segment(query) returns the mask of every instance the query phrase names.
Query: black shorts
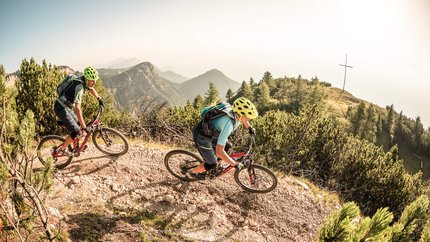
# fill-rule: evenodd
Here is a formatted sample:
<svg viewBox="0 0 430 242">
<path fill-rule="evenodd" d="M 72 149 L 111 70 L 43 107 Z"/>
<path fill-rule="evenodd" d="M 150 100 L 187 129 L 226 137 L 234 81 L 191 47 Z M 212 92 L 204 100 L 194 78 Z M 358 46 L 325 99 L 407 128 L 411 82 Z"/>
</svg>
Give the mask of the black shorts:
<svg viewBox="0 0 430 242">
<path fill-rule="evenodd" d="M 69 134 L 73 133 L 74 132 L 78 132 L 81 128 L 78 122 L 78 119 L 74 111 L 69 108 L 66 108 L 61 105 L 58 101 L 56 101 L 54 106 L 54 110 L 56 114 L 56 115 L 64 124 Z"/>
<path fill-rule="evenodd" d="M 215 153 L 216 149 L 217 141 L 217 137 L 209 137 L 203 134 L 202 131 L 201 123 L 200 123 L 194 127 L 193 132 L 193 138 L 196 147 L 206 163 L 209 164 L 216 164 L 217 162 L 217 158 Z M 224 148 L 227 152 L 231 147 L 231 143 L 227 141 L 225 148 Z"/>
</svg>

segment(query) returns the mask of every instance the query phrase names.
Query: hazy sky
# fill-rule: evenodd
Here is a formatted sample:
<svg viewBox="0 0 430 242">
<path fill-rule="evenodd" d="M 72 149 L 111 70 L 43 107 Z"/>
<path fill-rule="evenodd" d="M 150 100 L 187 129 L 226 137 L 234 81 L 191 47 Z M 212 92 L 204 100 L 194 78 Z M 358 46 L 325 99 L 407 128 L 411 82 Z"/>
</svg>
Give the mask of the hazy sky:
<svg viewBox="0 0 430 242">
<path fill-rule="evenodd" d="M 354 95 L 383 107 L 394 103 L 395 110 L 413 118 L 420 115 L 425 126 L 430 126 L 430 33 L 430 0 L 245 0 L 241 1 L 229 0 L 185 0 L 181 1 L 169 0 L 140 1 L 136 0 L 45 1 L 0 0 L 0 62 L 8 72 L 17 71 L 23 58 L 35 57 L 40 64 L 43 58 L 56 65 L 66 65 L 81 71 L 84 66 L 101 64 L 120 58 L 137 58 L 171 70 L 188 77 L 194 77 L 216 67 L 232 79 L 239 81 L 247 80 L 251 77 L 258 81 L 265 71 L 269 71 L 276 77 L 301 75 L 306 78 L 318 76 L 320 80 L 332 83 L 335 87 L 342 87 L 344 70 L 340 65 L 348 52 L 348 64 L 355 68 L 348 70 L 346 89 Z"/>
</svg>

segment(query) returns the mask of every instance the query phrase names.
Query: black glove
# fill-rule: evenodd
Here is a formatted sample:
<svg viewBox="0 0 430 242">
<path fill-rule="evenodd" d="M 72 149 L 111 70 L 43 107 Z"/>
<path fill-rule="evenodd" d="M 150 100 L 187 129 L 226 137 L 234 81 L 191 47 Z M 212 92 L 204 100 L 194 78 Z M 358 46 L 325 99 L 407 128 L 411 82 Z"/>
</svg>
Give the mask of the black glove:
<svg viewBox="0 0 430 242">
<path fill-rule="evenodd" d="M 91 133 L 92 131 L 92 129 L 91 128 L 87 126 L 85 129 L 82 129 L 87 133 Z"/>
<path fill-rule="evenodd" d="M 102 99 L 100 97 L 98 100 L 99 104 L 99 106 L 104 107 L 104 103 Z"/>
<path fill-rule="evenodd" d="M 248 129 L 250 135 L 255 136 L 255 129 L 254 128 L 250 126 Z"/>
</svg>

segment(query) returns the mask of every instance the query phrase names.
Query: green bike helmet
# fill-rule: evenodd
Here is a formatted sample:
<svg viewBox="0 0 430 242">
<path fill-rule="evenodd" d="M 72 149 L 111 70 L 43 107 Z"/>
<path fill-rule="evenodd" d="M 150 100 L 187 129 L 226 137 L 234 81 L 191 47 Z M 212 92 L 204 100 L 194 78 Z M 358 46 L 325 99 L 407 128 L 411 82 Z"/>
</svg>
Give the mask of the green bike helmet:
<svg viewBox="0 0 430 242">
<path fill-rule="evenodd" d="M 86 80 L 98 80 L 99 78 L 99 77 L 98 73 L 96 69 L 90 66 L 90 67 L 85 68 L 84 71 L 84 76 Z"/>
</svg>

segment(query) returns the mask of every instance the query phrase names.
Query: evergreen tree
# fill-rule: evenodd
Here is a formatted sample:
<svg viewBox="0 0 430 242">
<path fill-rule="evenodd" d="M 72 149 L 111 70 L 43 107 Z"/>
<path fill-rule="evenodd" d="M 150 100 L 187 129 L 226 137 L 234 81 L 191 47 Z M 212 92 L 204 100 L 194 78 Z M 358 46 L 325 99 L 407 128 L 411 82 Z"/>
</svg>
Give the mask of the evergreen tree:
<svg viewBox="0 0 430 242">
<path fill-rule="evenodd" d="M 387 138 L 389 145 L 388 149 L 389 148 L 390 148 L 394 145 L 393 142 L 393 133 L 394 117 L 394 113 L 395 113 L 394 109 L 394 105 L 392 104 L 391 106 L 387 106 L 386 108 L 387 112 L 387 117 L 384 123 L 384 128 L 387 132 Z"/>
<path fill-rule="evenodd" d="M 430 240 L 430 217 L 429 215 L 426 223 L 424 227 L 423 228 L 421 236 L 419 242 L 429 242 Z"/>
<path fill-rule="evenodd" d="M 419 197 L 405 208 L 398 222 L 393 225 L 392 232 L 392 239 L 391 241 L 395 242 L 412 241 L 416 241 L 418 240 L 426 222 L 428 218 L 429 204 L 429 198 L 424 195 Z"/>
<path fill-rule="evenodd" d="M 376 128 L 377 130 L 376 115 L 375 110 L 372 104 L 371 103 L 366 110 L 365 120 L 363 124 L 363 126 L 360 133 L 360 138 L 368 140 L 370 142 L 374 143 L 376 140 Z"/>
<path fill-rule="evenodd" d="M 316 75 L 314 78 L 311 78 L 311 83 L 309 84 L 314 85 L 315 85 L 319 83 L 319 79 Z"/>
<path fill-rule="evenodd" d="M 423 138 L 424 128 L 421 122 L 421 117 L 419 116 L 417 116 L 414 123 L 413 134 L 412 141 L 413 139 L 413 144 L 415 151 L 416 152 L 418 153 L 422 151 L 423 147 Z"/>
<path fill-rule="evenodd" d="M 381 209 L 378 209 L 371 219 L 367 217 L 361 220 L 352 234 L 352 239 L 350 240 L 354 242 L 369 241 L 389 241 L 389 234 L 387 230 L 389 226 L 393 219 L 393 214 L 387 210 L 389 208 L 385 208 Z"/>
<path fill-rule="evenodd" d="M 355 136 L 357 136 L 362 128 L 364 119 L 365 119 L 365 103 L 362 101 L 361 101 L 357 108 L 357 109 L 352 115 L 350 118 L 351 128 L 351 133 Z"/>
<path fill-rule="evenodd" d="M 257 84 L 253 78 L 251 76 L 250 81 L 250 83 L 249 84 L 253 92 L 257 87 Z"/>
<path fill-rule="evenodd" d="M 241 86 L 232 101 L 240 97 L 244 97 L 250 100 L 250 101 L 254 101 L 255 100 L 254 96 L 254 92 L 252 91 L 251 87 L 247 82 L 243 81 Z"/>
<path fill-rule="evenodd" d="M 233 95 L 233 91 L 229 88 L 227 91 L 226 96 L 226 100 L 227 102 L 231 102 L 232 99 L 234 94 Z"/>
<path fill-rule="evenodd" d="M 273 97 L 283 103 L 288 103 L 286 102 L 290 101 L 291 95 L 292 84 L 290 80 L 286 78 L 283 78 L 278 81 L 275 93 L 274 93 Z"/>
<path fill-rule="evenodd" d="M 291 104 L 293 108 L 293 110 L 299 110 L 302 105 L 302 101 L 305 96 L 305 93 L 303 80 L 302 79 L 300 74 L 298 78 L 294 80 L 295 87 L 292 93 L 292 100 Z"/>
<path fill-rule="evenodd" d="M 56 93 L 55 91 L 59 81 L 63 79 L 64 73 L 60 72 L 57 67 L 53 67 L 50 63 L 49 66 L 44 59 L 41 66 L 37 64 L 32 57 L 29 62 L 25 58 L 22 62 L 19 72 L 20 79 L 16 82 L 18 92 L 16 99 L 17 111 L 20 119 L 23 118 L 27 110 L 32 110 L 35 120 L 37 133 L 44 133 L 55 130 L 55 124 L 56 118 L 52 108 L 56 98 Z"/>
<path fill-rule="evenodd" d="M 402 141 L 404 131 L 403 130 L 403 118 L 404 120 L 403 112 L 401 111 L 396 121 L 396 123 L 394 129 L 393 136 L 392 138 L 390 137 L 393 141 L 393 145 L 395 143 L 399 144 L 398 143 L 401 139 Z"/>
<path fill-rule="evenodd" d="M 200 95 L 196 96 L 196 97 L 193 102 L 193 107 L 196 109 L 201 109 L 204 105 L 204 100 L 202 96 Z"/>
<path fill-rule="evenodd" d="M 320 230 L 319 235 L 319 240 L 322 242 L 339 242 L 348 241 L 350 237 L 354 227 L 352 221 L 359 215 L 360 211 L 357 205 L 353 202 L 349 202 L 344 204 L 339 212 L 332 213 L 323 226 Z"/>
<path fill-rule="evenodd" d="M 205 93 L 205 97 L 204 104 L 207 106 L 215 104 L 218 102 L 218 96 L 219 94 L 217 89 L 214 83 L 210 82 L 209 84 L 209 88 L 207 92 Z"/>
<path fill-rule="evenodd" d="M 267 82 L 261 82 L 259 85 L 259 91 L 257 97 L 257 103 L 258 103 L 262 106 L 267 106 L 270 102 L 270 91 L 268 85 L 265 83 Z"/>
<path fill-rule="evenodd" d="M 378 117 L 376 125 L 376 137 L 378 140 L 381 136 L 382 132 L 382 120 L 381 115 L 382 114 L 378 113 Z"/>
<path fill-rule="evenodd" d="M 0 98 L 5 93 L 6 89 L 5 83 L 6 77 L 6 73 L 4 69 L 3 65 L 0 65 Z"/>
</svg>

